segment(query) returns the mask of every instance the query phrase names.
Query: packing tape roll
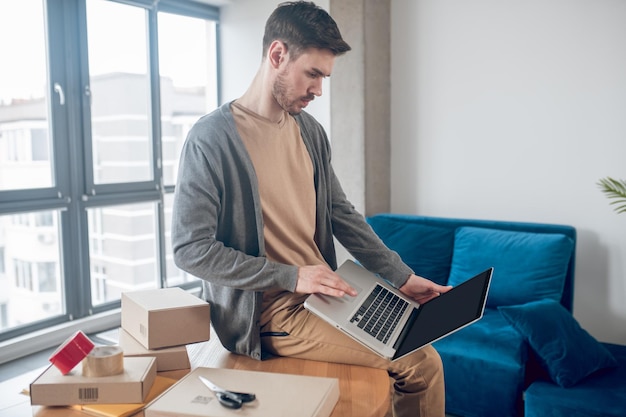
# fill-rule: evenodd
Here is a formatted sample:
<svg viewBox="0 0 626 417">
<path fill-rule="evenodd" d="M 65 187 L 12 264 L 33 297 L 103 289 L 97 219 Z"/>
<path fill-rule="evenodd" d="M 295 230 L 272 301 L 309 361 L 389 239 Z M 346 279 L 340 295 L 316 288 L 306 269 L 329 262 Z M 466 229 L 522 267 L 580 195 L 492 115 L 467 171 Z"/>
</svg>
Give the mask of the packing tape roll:
<svg viewBox="0 0 626 417">
<path fill-rule="evenodd" d="M 53 352 L 49 359 L 51 363 L 59 369 L 64 376 L 69 372 L 94 349 L 94 343 L 81 331 L 79 331 L 69 338 Z"/>
<path fill-rule="evenodd" d="M 82 375 L 88 377 L 100 377 L 120 374 L 124 372 L 123 355 L 123 350 L 118 346 L 97 346 L 82 360 Z"/>
</svg>

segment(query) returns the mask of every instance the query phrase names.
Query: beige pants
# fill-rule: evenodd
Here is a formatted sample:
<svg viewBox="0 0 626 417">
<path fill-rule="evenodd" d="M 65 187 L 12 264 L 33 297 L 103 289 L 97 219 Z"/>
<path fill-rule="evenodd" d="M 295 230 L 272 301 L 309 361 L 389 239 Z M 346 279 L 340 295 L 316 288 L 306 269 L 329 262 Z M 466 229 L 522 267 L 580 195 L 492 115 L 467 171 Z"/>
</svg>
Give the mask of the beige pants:
<svg viewBox="0 0 626 417">
<path fill-rule="evenodd" d="M 395 361 L 389 361 L 375 354 L 368 349 L 309 312 L 301 304 L 278 311 L 262 329 L 262 347 L 268 352 L 278 356 L 287 356 L 328 362 L 343 363 L 385 369 L 393 380 L 392 410 L 395 417 L 443 417 L 445 413 L 445 394 L 442 362 L 436 350 L 430 345 Z"/>
</svg>

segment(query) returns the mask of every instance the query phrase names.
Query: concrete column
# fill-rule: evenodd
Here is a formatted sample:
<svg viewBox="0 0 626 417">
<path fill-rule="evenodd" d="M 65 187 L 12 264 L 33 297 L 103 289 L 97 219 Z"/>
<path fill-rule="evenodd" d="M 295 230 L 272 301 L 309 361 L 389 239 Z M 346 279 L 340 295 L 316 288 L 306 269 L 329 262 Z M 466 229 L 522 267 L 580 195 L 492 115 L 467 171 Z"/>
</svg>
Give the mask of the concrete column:
<svg viewBox="0 0 626 417">
<path fill-rule="evenodd" d="M 329 11 L 338 24 L 344 38 L 352 46 L 352 51 L 337 59 L 330 82 L 331 98 L 331 138 L 333 150 L 333 165 L 346 193 L 357 209 L 366 215 L 389 211 L 390 205 L 390 0 L 330 0 Z"/>
</svg>

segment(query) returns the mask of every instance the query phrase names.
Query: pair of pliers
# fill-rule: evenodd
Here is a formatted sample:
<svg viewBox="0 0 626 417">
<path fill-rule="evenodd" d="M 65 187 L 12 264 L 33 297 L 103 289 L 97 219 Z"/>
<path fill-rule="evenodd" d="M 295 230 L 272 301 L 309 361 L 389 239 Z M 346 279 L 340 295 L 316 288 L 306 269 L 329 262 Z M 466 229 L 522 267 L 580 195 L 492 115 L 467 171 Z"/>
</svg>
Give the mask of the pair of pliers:
<svg viewBox="0 0 626 417">
<path fill-rule="evenodd" d="M 256 397 L 254 393 L 245 393 L 232 391 L 224 389 L 216 385 L 208 379 L 202 376 L 199 376 L 200 381 L 210 389 L 214 394 L 222 406 L 233 409 L 237 409 L 241 408 L 243 404 L 254 401 Z"/>
</svg>

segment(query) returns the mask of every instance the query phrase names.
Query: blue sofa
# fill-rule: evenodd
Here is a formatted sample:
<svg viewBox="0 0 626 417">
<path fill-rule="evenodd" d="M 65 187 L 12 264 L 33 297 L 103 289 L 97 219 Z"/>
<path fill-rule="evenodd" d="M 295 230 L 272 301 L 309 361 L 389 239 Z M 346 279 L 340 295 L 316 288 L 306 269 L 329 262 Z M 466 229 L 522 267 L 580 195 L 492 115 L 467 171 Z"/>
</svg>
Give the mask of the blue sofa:
<svg viewBox="0 0 626 417">
<path fill-rule="evenodd" d="M 606 348 L 616 361 L 617 365 L 601 370 L 572 386 L 563 387 L 547 378 L 541 378 L 532 382 L 525 392 L 525 417 L 626 417 L 626 346 L 607 343 L 601 345 Z"/>
<path fill-rule="evenodd" d="M 389 248 L 396 251 L 416 273 L 442 284 L 456 285 L 490 266 L 495 268 L 484 316 L 481 320 L 433 344 L 442 357 L 446 381 L 446 412 L 454 415 L 474 417 L 541 416 L 568 414 L 544 414 L 542 407 L 554 407 L 542 395 L 544 388 L 556 388 L 555 399 L 564 396 L 572 386 L 586 381 L 587 376 L 617 367 L 616 359 L 604 345 L 599 343 L 580 327 L 572 316 L 575 260 L 576 230 L 571 226 L 548 224 L 445 218 L 395 214 L 377 214 L 366 220 Z M 528 389 L 531 403 L 524 404 L 524 393 Z M 528 411 L 536 403 L 538 412 Z M 583 344 L 587 350 L 578 349 Z M 533 383 L 546 385 L 537 387 Z"/>
</svg>

